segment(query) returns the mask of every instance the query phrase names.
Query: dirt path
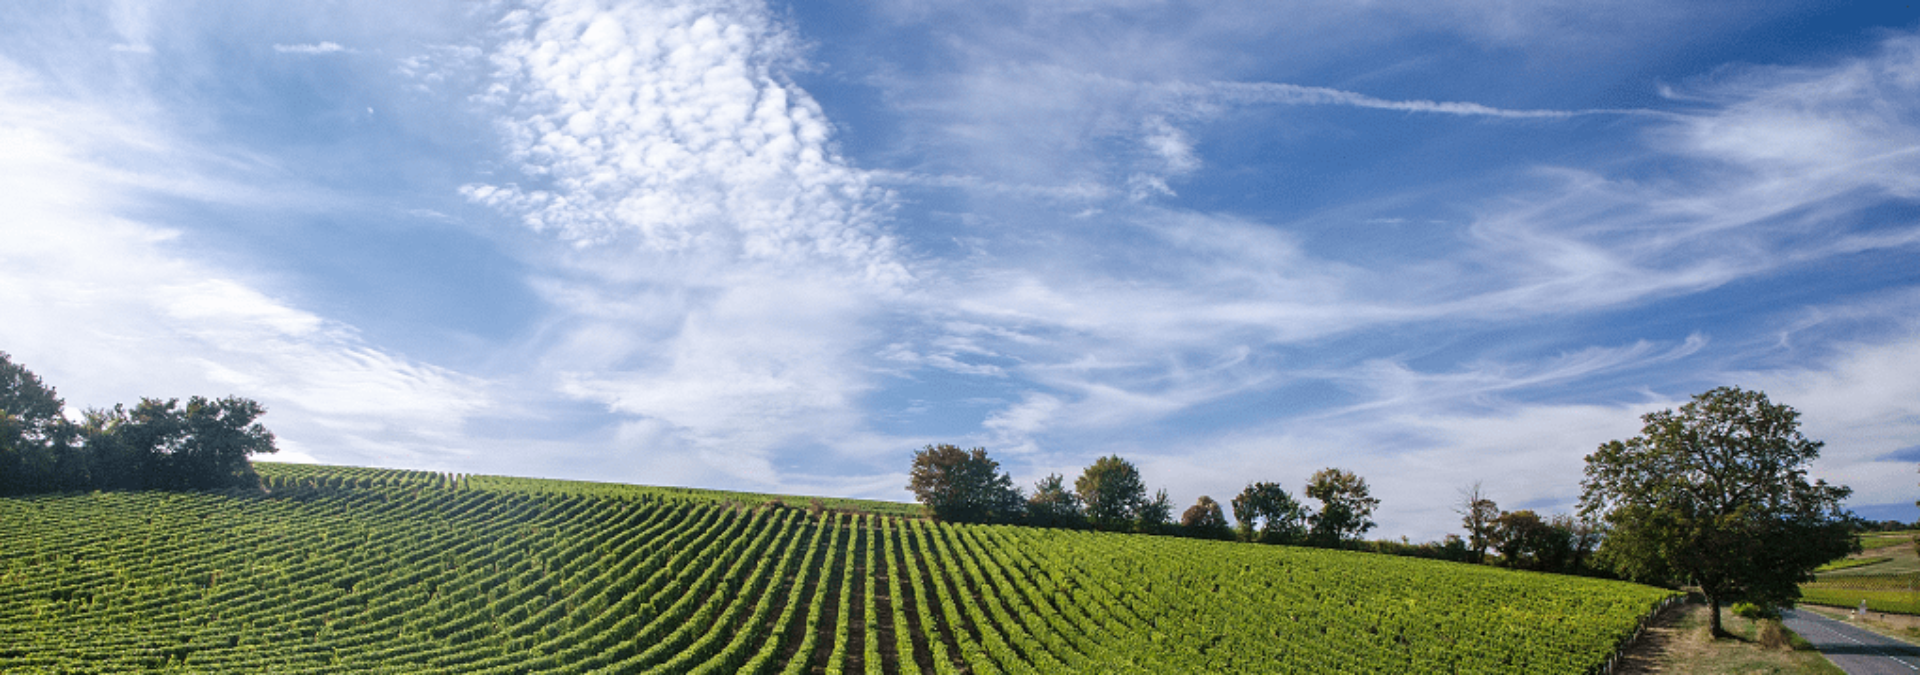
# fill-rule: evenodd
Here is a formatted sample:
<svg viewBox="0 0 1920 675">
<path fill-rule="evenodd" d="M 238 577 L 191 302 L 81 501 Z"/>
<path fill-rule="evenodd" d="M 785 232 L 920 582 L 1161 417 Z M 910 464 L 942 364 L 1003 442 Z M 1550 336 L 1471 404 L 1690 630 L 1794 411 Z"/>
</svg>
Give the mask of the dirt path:
<svg viewBox="0 0 1920 675">
<path fill-rule="evenodd" d="M 1707 608 L 1702 604 L 1682 603 L 1669 608 L 1656 617 L 1638 639 L 1624 651 L 1614 673 L 1621 675 L 1673 674 L 1704 675 L 1767 673 L 1772 674 L 1815 674 L 1830 675 L 1844 672 L 1817 652 L 1764 647 L 1755 639 L 1758 626 L 1727 611 L 1722 616 L 1725 628 L 1733 635 L 1719 639 L 1709 639 L 1706 632 Z"/>
</svg>

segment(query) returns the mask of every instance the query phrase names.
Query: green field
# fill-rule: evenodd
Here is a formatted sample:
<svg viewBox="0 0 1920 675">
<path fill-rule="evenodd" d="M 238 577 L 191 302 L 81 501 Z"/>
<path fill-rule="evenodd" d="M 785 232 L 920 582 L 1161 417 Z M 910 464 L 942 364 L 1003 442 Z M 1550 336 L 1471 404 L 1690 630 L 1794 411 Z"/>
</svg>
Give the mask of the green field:
<svg viewBox="0 0 1920 675">
<path fill-rule="evenodd" d="M 1834 572 L 1842 570 L 1849 570 L 1891 561 L 1891 557 L 1881 556 L 1879 557 L 1855 557 L 1843 558 L 1823 565 L 1816 569 L 1816 573 Z"/>
<path fill-rule="evenodd" d="M 880 502 L 828 501 L 655 488 L 297 465 L 260 465 L 269 494 L 119 492 L 0 498 L 0 672 L 113 672 L 168 668 L 186 672 L 716 672 L 805 673 L 1173 672 L 1592 672 L 1672 593 L 1631 584 L 1340 551 L 1005 526 L 947 525 L 898 516 L 918 507 Z"/>
</svg>

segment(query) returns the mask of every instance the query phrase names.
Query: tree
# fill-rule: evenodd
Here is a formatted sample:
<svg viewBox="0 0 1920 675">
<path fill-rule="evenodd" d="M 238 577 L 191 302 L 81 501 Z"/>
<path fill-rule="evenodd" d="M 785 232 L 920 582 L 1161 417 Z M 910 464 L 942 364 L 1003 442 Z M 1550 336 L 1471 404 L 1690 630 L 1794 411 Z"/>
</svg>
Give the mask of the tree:
<svg viewBox="0 0 1920 675">
<path fill-rule="evenodd" d="M 1269 482 L 1257 482 L 1249 484 L 1231 503 L 1243 540 L 1273 544 L 1296 544 L 1304 540 L 1307 532 L 1306 523 L 1307 515 L 1303 506 L 1278 484 Z"/>
<path fill-rule="evenodd" d="M 1550 525 L 1564 532 L 1571 556 L 1564 569 L 1565 573 L 1586 574 L 1593 572 L 1591 558 L 1604 538 L 1605 531 L 1603 525 L 1590 517 L 1570 515 L 1557 515 L 1550 521 Z"/>
<path fill-rule="evenodd" d="M 0 494 L 85 489 L 203 489 L 258 486 L 249 456 L 277 451 L 273 434 L 256 421 L 266 410 L 255 401 L 234 396 L 215 400 L 194 396 L 182 407 L 178 399 L 144 399 L 131 410 L 119 405 L 107 410 L 87 410 L 80 425 L 69 422 L 61 413 L 63 402 L 36 376 L 0 352 Z"/>
<path fill-rule="evenodd" d="M 1173 513 L 1173 505 L 1165 489 L 1160 489 L 1156 493 L 1154 498 L 1143 503 L 1137 514 L 1137 527 L 1139 531 L 1149 533 L 1158 533 L 1171 521 Z"/>
<path fill-rule="evenodd" d="M 950 444 L 928 445 L 914 455 L 908 488 L 913 491 L 919 501 L 928 507 L 936 518 L 949 522 L 1012 522 L 1020 517 L 1025 502 L 1008 474 L 1000 472 L 998 463 L 988 457 L 984 447 L 966 451 Z"/>
<path fill-rule="evenodd" d="M 1470 555 L 1470 561 L 1476 563 L 1484 562 L 1485 551 L 1490 544 L 1490 539 L 1494 526 L 1493 522 L 1500 514 L 1497 504 L 1485 494 L 1481 482 L 1477 481 L 1461 492 L 1461 499 L 1454 511 L 1462 516 L 1462 524 L 1468 534 L 1466 545 Z"/>
<path fill-rule="evenodd" d="M 1559 572 L 1567 571 L 1574 557 L 1573 541 L 1570 529 L 1560 526 L 1560 517 L 1552 520 L 1542 518 L 1531 509 L 1512 512 L 1503 512 L 1493 520 L 1489 542 L 1501 556 L 1501 564 L 1509 568 Z"/>
<path fill-rule="evenodd" d="M 1027 502 L 1027 519 L 1030 524 L 1046 527 L 1076 527 L 1084 524 L 1084 516 L 1077 496 L 1065 488 L 1063 475 L 1051 474 L 1036 483 L 1034 492 Z"/>
<path fill-rule="evenodd" d="M 1146 489 L 1138 471 L 1130 462 L 1115 455 L 1097 459 L 1075 482 L 1075 491 L 1085 507 L 1085 513 L 1096 525 L 1116 530 L 1137 519 L 1140 509 L 1147 504 Z"/>
<path fill-rule="evenodd" d="M 253 486 L 259 484 L 248 459 L 251 455 L 278 452 L 273 434 L 255 421 L 266 412 L 261 405 L 251 400 L 233 397 L 215 400 L 194 396 L 182 407 L 178 399 L 144 398 L 130 410 L 120 406 L 104 411 L 88 411 L 84 425 L 88 462 L 96 473 L 95 484 L 107 488 L 182 490 Z"/>
<path fill-rule="evenodd" d="M 1184 530 L 1193 536 L 1220 539 L 1226 539 L 1231 537 L 1230 529 L 1220 505 L 1209 496 L 1202 495 L 1195 504 L 1183 512 L 1180 522 Z"/>
<path fill-rule="evenodd" d="M 76 429 L 61 415 L 64 403 L 39 377 L 23 366 L 13 362 L 7 353 L 0 351 L 0 494 L 17 494 L 75 488 L 85 484 L 83 467 L 74 465 L 71 449 Z"/>
<path fill-rule="evenodd" d="M 1762 392 L 1724 386 L 1699 395 L 1677 409 L 1644 414 L 1642 434 L 1624 441 L 1609 441 L 1587 457 L 1581 504 L 1583 514 L 1602 516 L 1609 530 L 1596 555 L 1626 578 L 1646 583 L 1697 585 L 1710 603 L 1710 631 L 1723 635 L 1719 610 L 1723 604 L 1740 601 L 1769 606 L 1791 605 L 1799 596 L 1798 584 L 1812 579 L 1813 568 L 1859 549 L 1840 503 L 1852 490 L 1808 479 L 1807 471 L 1823 444 L 1800 434 L 1797 410 L 1770 402 Z"/>
<path fill-rule="evenodd" d="M 1357 538 L 1375 526 L 1370 517 L 1380 501 L 1372 497 L 1364 479 L 1353 473 L 1337 468 L 1327 468 L 1315 473 L 1308 482 L 1306 495 L 1322 502 L 1321 510 L 1309 517 L 1310 528 L 1308 538 L 1311 543 L 1325 547 L 1337 547 Z"/>
</svg>

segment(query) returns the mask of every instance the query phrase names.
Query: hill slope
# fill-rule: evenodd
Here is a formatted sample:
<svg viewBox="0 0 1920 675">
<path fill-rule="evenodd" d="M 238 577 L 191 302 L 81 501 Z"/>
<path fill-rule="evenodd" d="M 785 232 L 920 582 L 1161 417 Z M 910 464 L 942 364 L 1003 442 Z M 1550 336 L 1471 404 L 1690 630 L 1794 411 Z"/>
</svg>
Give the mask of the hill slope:
<svg viewBox="0 0 1920 675">
<path fill-rule="evenodd" d="M 636 487 L 263 463 L 269 493 L 97 493 L 0 500 L 0 663 L 0 671 L 116 671 L 175 666 L 196 672 L 1192 672 L 1586 672 L 1601 666 L 1668 592 L 1636 585 L 1356 553 L 1139 536 L 996 526 L 952 526 L 890 515 L 773 506 L 763 497 Z M 876 510 L 912 507 L 864 502 Z"/>
</svg>

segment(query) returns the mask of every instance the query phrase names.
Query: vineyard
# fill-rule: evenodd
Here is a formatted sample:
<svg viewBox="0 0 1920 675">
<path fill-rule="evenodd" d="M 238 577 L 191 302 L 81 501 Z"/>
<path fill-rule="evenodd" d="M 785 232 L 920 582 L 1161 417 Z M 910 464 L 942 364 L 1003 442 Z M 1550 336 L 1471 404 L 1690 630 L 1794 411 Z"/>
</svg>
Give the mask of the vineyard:
<svg viewBox="0 0 1920 675">
<path fill-rule="evenodd" d="M 164 668 L 192 672 L 702 673 L 1413 672 L 1596 672 L 1671 592 L 1630 584 L 1359 553 L 1156 537 L 1001 526 L 946 525 L 919 519 L 916 506 L 852 500 L 787 501 L 763 495 L 353 468 L 259 464 L 268 493 L 99 492 L 0 500 L 0 672 L 112 672 Z"/>
<path fill-rule="evenodd" d="M 1822 575 L 1819 580 L 1801 585 L 1801 602 L 1849 608 L 1856 608 L 1863 599 L 1871 611 L 1920 615 L 1920 574 L 1912 573 L 1836 576 Z"/>
</svg>

